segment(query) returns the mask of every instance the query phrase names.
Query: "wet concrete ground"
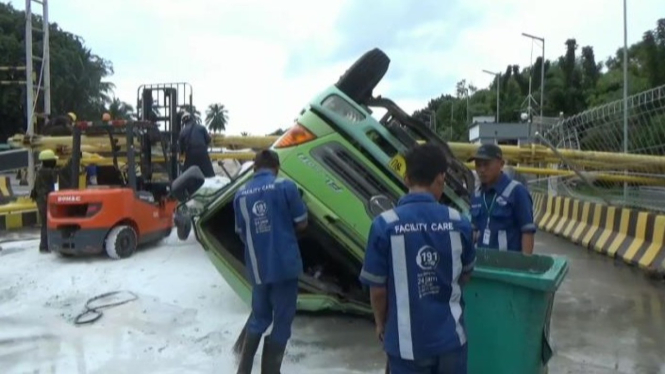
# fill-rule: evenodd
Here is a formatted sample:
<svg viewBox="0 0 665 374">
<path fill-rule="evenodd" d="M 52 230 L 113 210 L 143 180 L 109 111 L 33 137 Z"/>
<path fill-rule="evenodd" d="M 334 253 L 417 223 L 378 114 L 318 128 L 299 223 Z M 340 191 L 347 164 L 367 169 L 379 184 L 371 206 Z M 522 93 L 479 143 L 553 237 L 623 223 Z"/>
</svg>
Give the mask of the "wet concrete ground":
<svg viewBox="0 0 665 374">
<path fill-rule="evenodd" d="M 566 256 L 569 260 L 569 272 L 564 282 L 557 293 L 552 318 L 551 335 L 555 356 L 550 362 L 549 374 L 595 373 L 665 374 L 665 283 L 649 280 L 640 271 L 574 245 L 564 240 L 546 233 L 538 233 L 536 247 L 536 252 Z M 347 368 L 363 371 L 375 371 L 382 367 L 383 353 L 374 338 L 372 323 L 350 318 L 299 316 L 294 327 L 292 345 L 315 344 L 323 349 L 339 351 L 339 355 L 322 365 L 338 366 L 343 362 Z"/>
<path fill-rule="evenodd" d="M 131 368 L 136 373 L 153 372 L 157 362 L 177 373 L 210 373 L 233 367 L 230 349 L 249 311 L 228 287 L 193 239 L 181 244 L 174 238 L 162 248 L 147 250 L 119 263 L 102 258 L 91 261 L 69 261 L 36 253 L 36 242 L 26 242 L 26 248 L 14 248 L 11 240 L 35 237 L 36 232 L 23 232 L 15 238 L 3 232 L 0 244 L 0 335 L 11 325 L 3 325 L 3 318 L 19 318 L 33 328 L 16 334 L 22 336 L 41 326 L 44 331 L 55 331 L 63 343 L 54 344 L 40 343 L 53 351 L 50 359 L 46 351 L 38 350 L 39 356 L 30 359 L 48 365 L 64 365 L 67 369 L 52 372 L 72 373 L 76 372 L 115 373 L 121 367 Z M 567 256 L 570 270 L 556 296 L 550 333 L 556 356 L 550 361 L 549 374 L 590 373 L 665 374 L 665 283 L 650 281 L 639 271 L 545 233 L 538 233 L 536 252 Z M 371 321 L 348 317 L 299 315 L 295 321 L 292 338 L 285 358 L 284 373 L 382 373 L 384 355 L 376 339 Z M 105 317 L 97 324 L 83 329 L 71 326 L 66 316 L 77 313 L 86 299 L 99 293 L 119 289 L 128 289 L 142 296 L 138 302 L 105 311 Z M 11 370 L 11 364 L 22 360 L 4 351 L 0 336 L 0 368 L 10 366 L 9 373 L 34 372 L 30 370 Z M 69 362 L 85 358 L 90 371 L 73 369 Z M 151 354 L 144 352 L 167 342 L 170 348 Z M 79 345 L 87 347 L 86 354 L 73 354 Z M 188 357 L 193 363 L 181 364 L 182 357 Z M 141 333 L 146 325 L 152 329 L 149 333 Z M 174 320 L 181 321 L 183 326 L 172 324 Z"/>
</svg>

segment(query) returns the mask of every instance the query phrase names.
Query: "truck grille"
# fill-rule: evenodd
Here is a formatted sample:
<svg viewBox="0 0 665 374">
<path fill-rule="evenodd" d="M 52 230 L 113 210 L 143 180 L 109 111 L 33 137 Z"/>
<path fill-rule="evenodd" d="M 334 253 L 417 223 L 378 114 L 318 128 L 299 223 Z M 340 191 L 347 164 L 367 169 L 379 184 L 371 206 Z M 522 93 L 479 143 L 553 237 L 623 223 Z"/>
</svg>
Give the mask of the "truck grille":
<svg viewBox="0 0 665 374">
<path fill-rule="evenodd" d="M 355 156 L 350 153 L 343 145 L 337 142 L 330 142 L 315 148 L 311 151 L 312 156 L 345 183 L 346 186 L 362 199 L 372 216 L 376 215 L 377 210 L 370 207 L 370 205 L 376 205 L 377 198 L 393 204 L 397 202 L 398 198 L 395 193 L 388 188 L 372 171 Z"/>
</svg>

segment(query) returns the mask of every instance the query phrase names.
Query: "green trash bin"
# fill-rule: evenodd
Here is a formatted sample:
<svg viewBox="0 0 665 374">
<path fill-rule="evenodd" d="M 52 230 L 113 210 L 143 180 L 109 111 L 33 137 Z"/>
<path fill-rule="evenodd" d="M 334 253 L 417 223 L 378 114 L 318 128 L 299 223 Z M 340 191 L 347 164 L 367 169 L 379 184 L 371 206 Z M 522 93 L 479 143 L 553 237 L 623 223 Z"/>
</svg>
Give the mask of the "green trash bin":
<svg viewBox="0 0 665 374">
<path fill-rule="evenodd" d="M 566 258 L 543 255 L 534 255 L 528 256 L 518 253 L 484 249 L 478 249 L 477 254 L 477 264 L 471 280 L 464 289 L 465 313 L 465 324 L 467 329 L 469 353 L 468 360 L 468 374 L 534 374 L 547 372 L 547 363 L 553 354 L 549 342 L 549 325 L 555 293 L 567 274 L 568 266 Z"/>
</svg>

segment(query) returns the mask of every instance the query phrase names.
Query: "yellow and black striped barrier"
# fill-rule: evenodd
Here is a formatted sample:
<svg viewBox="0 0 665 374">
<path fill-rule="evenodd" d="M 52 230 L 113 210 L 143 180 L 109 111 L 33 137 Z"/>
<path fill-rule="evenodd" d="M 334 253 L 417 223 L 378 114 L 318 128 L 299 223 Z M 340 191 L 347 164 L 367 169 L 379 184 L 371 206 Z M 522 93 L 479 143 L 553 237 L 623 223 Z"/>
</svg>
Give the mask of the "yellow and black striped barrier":
<svg viewBox="0 0 665 374">
<path fill-rule="evenodd" d="M 650 272 L 665 275 L 665 215 L 612 206 L 565 197 L 534 193 L 534 219 L 540 229 L 565 238 L 575 243 L 604 254 L 613 258 L 619 258 L 628 264 L 635 265 Z"/>
<path fill-rule="evenodd" d="M 19 197 L 12 202 L 7 204 L 0 205 L 0 231 L 33 227 L 37 226 L 39 223 L 36 205 L 33 201 L 28 198 L 23 197 Z"/>
<path fill-rule="evenodd" d="M 7 176 L 0 176 L 0 204 L 4 204 L 14 199 L 14 196 L 13 191 L 11 185 L 11 181 L 9 177 Z"/>
</svg>

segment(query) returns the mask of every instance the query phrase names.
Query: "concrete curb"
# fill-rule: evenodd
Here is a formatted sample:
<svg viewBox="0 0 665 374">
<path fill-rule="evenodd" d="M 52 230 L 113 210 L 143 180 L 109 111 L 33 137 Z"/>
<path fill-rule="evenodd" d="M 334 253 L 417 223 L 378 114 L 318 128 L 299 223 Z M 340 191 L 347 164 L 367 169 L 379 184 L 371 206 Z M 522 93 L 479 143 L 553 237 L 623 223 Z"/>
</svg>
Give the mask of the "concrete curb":
<svg viewBox="0 0 665 374">
<path fill-rule="evenodd" d="M 568 197 L 550 196 L 540 193 L 533 193 L 534 207 L 534 220 L 540 229 L 565 238 L 575 243 L 613 258 L 619 258 L 628 264 L 635 265 L 651 273 L 665 275 L 665 215 L 657 214 L 584 201 Z"/>
</svg>

